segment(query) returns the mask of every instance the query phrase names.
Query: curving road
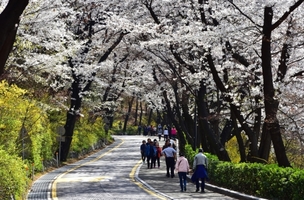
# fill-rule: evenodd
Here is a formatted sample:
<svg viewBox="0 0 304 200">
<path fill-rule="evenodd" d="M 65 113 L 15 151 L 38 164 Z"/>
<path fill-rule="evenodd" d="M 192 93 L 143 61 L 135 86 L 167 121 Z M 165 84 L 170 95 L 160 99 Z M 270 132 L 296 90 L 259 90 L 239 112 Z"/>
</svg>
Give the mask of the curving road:
<svg viewBox="0 0 304 200">
<path fill-rule="evenodd" d="M 122 199 L 126 200 L 147 199 L 147 200 L 166 199 L 233 199 L 233 198 L 216 193 L 210 191 L 204 194 L 200 194 L 190 191 L 186 193 L 179 193 L 178 178 L 170 179 L 165 178 L 164 164 L 164 160 L 161 164 L 161 169 L 146 169 L 146 166 L 142 166 L 140 158 L 139 147 L 142 140 L 148 138 L 141 136 L 115 136 L 115 142 L 109 146 L 94 154 L 76 163 L 59 168 L 43 176 L 36 180 L 28 194 L 27 199 L 32 200 L 99 200 Z M 163 145 L 161 141 L 159 145 Z"/>
<path fill-rule="evenodd" d="M 159 199 L 153 197 L 134 182 L 134 178 L 135 168 L 138 164 L 140 160 L 139 153 L 139 148 L 141 141 L 138 136 L 134 137 L 129 137 L 122 139 L 120 143 L 116 144 L 113 148 L 102 154 L 93 156 L 92 160 L 75 167 L 59 176 L 52 184 L 52 199 L 69 200 L 98 199 Z"/>
</svg>

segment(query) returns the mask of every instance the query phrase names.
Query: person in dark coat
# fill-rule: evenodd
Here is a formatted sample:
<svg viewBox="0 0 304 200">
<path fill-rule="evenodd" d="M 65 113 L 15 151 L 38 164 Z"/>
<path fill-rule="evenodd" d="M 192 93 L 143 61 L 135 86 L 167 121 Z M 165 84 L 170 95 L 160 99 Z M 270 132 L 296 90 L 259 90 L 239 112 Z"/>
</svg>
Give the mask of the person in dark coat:
<svg viewBox="0 0 304 200">
<path fill-rule="evenodd" d="M 203 149 L 199 149 L 199 153 L 194 157 L 193 168 L 194 172 L 190 180 L 196 184 L 196 192 L 199 192 L 200 187 L 203 194 L 205 192 L 204 187 L 205 189 L 205 179 L 208 179 L 207 170 L 208 161 L 207 157 L 203 154 Z M 201 180 L 201 185 L 199 184 L 199 180 Z"/>
<path fill-rule="evenodd" d="M 147 167 L 149 170 L 150 166 L 150 162 L 152 163 L 151 148 L 153 143 L 149 137 L 147 140 L 145 153 L 147 162 Z"/>
<path fill-rule="evenodd" d="M 147 141 L 143 140 L 141 145 L 140 148 L 142 162 L 145 163 L 146 156 L 145 151 L 146 153 L 146 142 Z"/>
</svg>

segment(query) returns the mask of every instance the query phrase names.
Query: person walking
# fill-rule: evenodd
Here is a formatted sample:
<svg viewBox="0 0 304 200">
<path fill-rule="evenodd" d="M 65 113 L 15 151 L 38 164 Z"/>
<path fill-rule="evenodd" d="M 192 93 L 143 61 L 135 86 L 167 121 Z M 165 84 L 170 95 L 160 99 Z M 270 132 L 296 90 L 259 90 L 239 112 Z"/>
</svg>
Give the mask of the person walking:
<svg viewBox="0 0 304 200">
<path fill-rule="evenodd" d="M 148 125 L 147 127 L 148 131 L 148 135 L 152 136 L 152 129 L 151 125 Z"/>
<path fill-rule="evenodd" d="M 166 165 L 167 174 L 165 175 L 168 177 L 174 178 L 174 168 L 175 164 L 176 154 L 177 153 L 176 150 L 171 147 L 171 143 L 169 141 L 167 145 L 167 147 L 162 150 L 162 155 L 166 156 L 165 157 Z M 171 171 L 171 175 L 170 173 Z"/>
<path fill-rule="evenodd" d="M 146 136 L 148 135 L 148 127 L 145 125 L 143 128 L 143 135 Z"/>
<path fill-rule="evenodd" d="M 155 145 L 157 150 L 156 157 L 157 165 L 158 163 L 158 168 L 160 168 L 160 159 L 162 150 L 160 146 L 159 147 L 159 142 L 156 142 Z M 155 164 L 154 165 L 155 167 Z"/>
<path fill-rule="evenodd" d="M 173 139 L 176 139 L 177 137 L 177 131 L 175 127 L 173 126 L 171 130 L 171 137 L 169 138 Z"/>
<path fill-rule="evenodd" d="M 141 145 L 140 148 L 142 162 L 145 163 L 146 155 L 145 156 L 146 146 L 146 142 L 147 141 L 143 140 Z"/>
<path fill-rule="evenodd" d="M 176 151 L 177 149 L 177 147 L 175 143 L 176 143 L 176 139 L 168 139 L 170 142 L 171 143 L 171 147 L 175 149 Z"/>
<path fill-rule="evenodd" d="M 193 163 L 193 168 L 194 172 L 190 180 L 196 184 L 196 192 L 200 192 L 199 191 L 200 186 L 201 186 L 201 192 L 204 193 L 205 193 L 205 189 L 204 191 L 205 185 L 205 179 L 208 179 L 207 170 L 208 161 L 207 157 L 203 154 L 203 149 L 199 149 L 199 153 L 195 155 Z M 201 185 L 199 184 L 199 180 L 201 179 Z"/>
<path fill-rule="evenodd" d="M 167 125 L 168 133 L 168 138 L 171 138 L 171 131 L 172 129 L 170 124 Z"/>
<path fill-rule="evenodd" d="M 185 158 L 183 153 L 181 151 L 179 154 L 179 157 L 176 163 L 175 169 L 178 173 L 180 182 L 181 193 L 182 192 L 187 190 L 187 173 L 189 173 L 189 164 L 187 159 Z"/>
<path fill-rule="evenodd" d="M 170 139 L 167 139 L 164 144 L 162 148 L 162 150 L 163 150 L 168 147 L 169 142 L 170 144 Z M 171 145 L 172 147 L 172 144 Z"/>
<path fill-rule="evenodd" d="M 153 136 L 155 136 L 157 131 L 157 127 L 156 126 L 152 126 L 151 124 L 151 128 L 152 130 Z"/>
<path fill-rule="evenodd" d="M 161 124 L 158 124 L 157 132 L 158 134 L 159 142 L 161 140 L 162 132 L 163 132 Z"/>
<path fill-rule="evenodd" d="M 151 149 L 151 146 L 153 142 L 152 142 L 150 138 L 147 139 L 145 154 L 147 162 L 147 167 L 149 170 L 150 166 L 150 160 L 152 163 L 152 158 L 150 153 Z"/>
<path fill-rule="evenodd" d="M 163 133 L 164 137 L 164 141 L 165 141 L 169 138 L 169 134 L 168 129 L 165 125 L 164 128 Z"/>
<path fill-rule="evenodd" d="M 151 163 L 150 168 L 152 168 L 150 169 L 155 168 L 156 164 L 157 151 L 156 144 L 156 138 L 151 144 L 150 149 Z"/>
</svg>

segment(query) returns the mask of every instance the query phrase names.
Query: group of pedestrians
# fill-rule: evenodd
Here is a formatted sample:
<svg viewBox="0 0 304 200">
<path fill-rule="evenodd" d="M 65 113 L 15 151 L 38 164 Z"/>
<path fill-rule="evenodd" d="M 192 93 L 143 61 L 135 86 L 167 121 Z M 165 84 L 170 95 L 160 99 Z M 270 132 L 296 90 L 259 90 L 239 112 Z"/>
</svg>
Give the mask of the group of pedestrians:
<svg viewBox="0 0 304 200">
<path fill-rule="evenodd" d="M 161 124 L 156 125 L 158 126 L 148 125 L 144 125 L 143 128 L 140 124 L 138 127 L 138 133 L 140 136 L 141 132 L 142 131 L 143 131 L 143 135 L 146 136 L 150 135 L 151 136 L 155 136 L 157 135 L 159 139 L 160 142 L 162 137 L 163 137 L 165 141 L 170 138 L 175 139 L 177 135 L 177 131 L 175 127 L 174 126 L 166 125 L 162 126 Z"/>
<path fill-rule="evenodd" d="M 160 166 L 160 161 L 161 153 L 162 149 L 160 148 L 159 143 L 157 140 L 152 141 L 149 137 L 147 140 L 147 142 L 144 140 L 143 139 L 141 146 L 140 145 L 141 157 L 143 162 L 147 161 L 147 167 L 151 169 L 156 167 L 156 161 L 157 163 L 158 169 Z"/>
<path fill-rule="evenodd" d="M 159 141 L 155 140 L 153 141 L 148 137 L 147 142 L 143 139 L 141 146 L 140 145 L 141 156 L 143 163 L 147 162 L 147 168 L 150 169 L 155 168 L 157 163 L 158 168 L 160 168 L 160 157 L 165 155 L 166 171 L 166 176 L 173 178 L 175 177 L 175 170 L 178 174 L 180 184 L 181 192 L 187 191 L 187 175 L 190 170 L 189 164 L 187 159 L 182 152 L 179 152 L 179 156 L 177 159 L 177 150 L 175 145 L 174 140 L 166 139 L 164 146 L 161 148 L 159 145 Z M 207 172 L 207 163 L 208 165 L 207 157 L 203 154 L 203 150 L 199 148 L 199 153 L 194 157 L 193 168 L 194 173 L 191 178 L 191 181 L 196 184 L 196 192 L 200 191 L 203 193 L 205 192 L 204 187 L 205 189 L 205 179 L 208 179 Z M 201 184 L 199 183 L 201 179 Z"/>
</svg>

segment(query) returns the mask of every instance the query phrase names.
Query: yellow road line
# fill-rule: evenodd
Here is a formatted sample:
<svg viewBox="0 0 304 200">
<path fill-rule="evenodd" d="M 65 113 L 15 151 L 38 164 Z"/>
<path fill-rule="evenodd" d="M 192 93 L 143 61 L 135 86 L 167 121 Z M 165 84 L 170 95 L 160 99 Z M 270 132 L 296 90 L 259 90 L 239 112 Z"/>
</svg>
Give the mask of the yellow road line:
<svg viewBox="0 0 304 200">
<path fill-rule="evenodd" d="M 129 176 L 133 182 L 135 184 L 139 187 L 145 191 L 149 194 L 162 200 L 166 200 L 166 198 L 162 196 L 159 195 L 153 191 L 152 191 L 148 189 L 141 183 L 135 180 L 135 174 L 137 169 L 142 161 L 141 159 L 133 168 L 130 173 Z"/>
<path fill-rule="evenodd" d="M 121 143 L 114 147 L 110 150 L 102 154 L 98 157 L 92 160 L 77 166 L 65 172 L 56 178 L 53 182 L 51 188 L 52 188 L 51 197 L 54 200 L 58 200 L 57 193 L 57 184 L 62 177 L 70 172 L 75 170 L 86 164 L 94 162 L 100 159 L 120 146 L 124 143 L 124 141 L 123 139 Z"/>
</svg>

